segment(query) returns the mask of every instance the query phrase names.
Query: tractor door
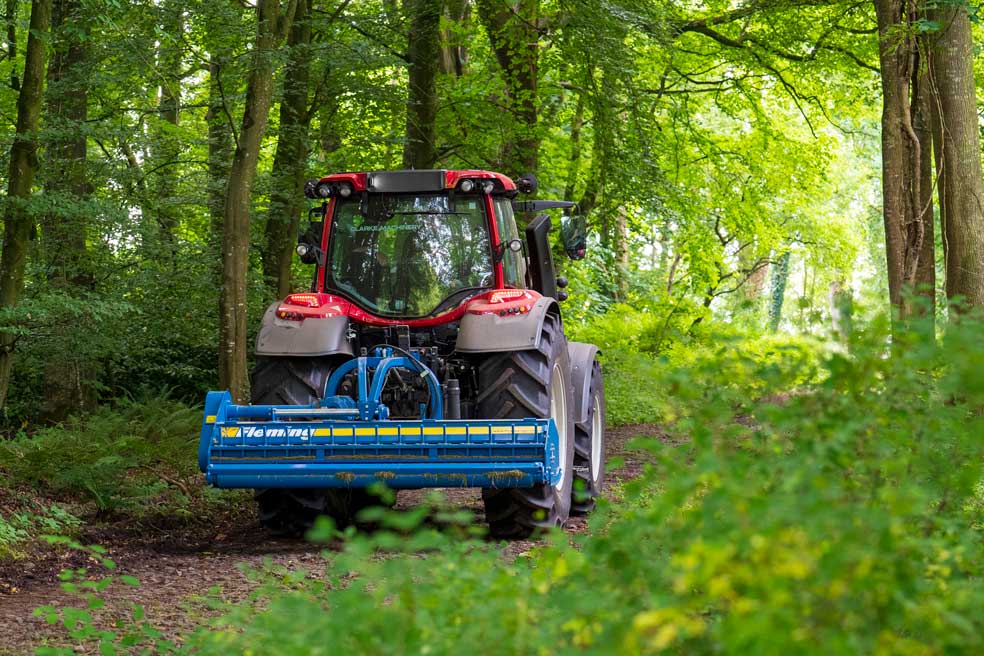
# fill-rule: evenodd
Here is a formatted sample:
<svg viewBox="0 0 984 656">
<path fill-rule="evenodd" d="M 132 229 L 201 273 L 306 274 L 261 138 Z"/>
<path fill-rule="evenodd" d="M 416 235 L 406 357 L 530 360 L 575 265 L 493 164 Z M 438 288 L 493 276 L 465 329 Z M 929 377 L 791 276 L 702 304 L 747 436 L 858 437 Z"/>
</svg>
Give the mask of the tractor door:
<svg viewBox="0 0 984 656">
<path fill-rule="evenodd" d="M 505 286 L 523 289 L 529 287 L 526 261 L 521 251 L 515 251 L 505 248 L 503 254 L 502 262 L 503 266 L 503 281 Z M 520 236 L 516 222 L 512 203 L 509 199 L 502 197 L 494 197 L 493 202 L 500 243 L 505 245 L 514 240 L 519 240 Z"/>
</svg>

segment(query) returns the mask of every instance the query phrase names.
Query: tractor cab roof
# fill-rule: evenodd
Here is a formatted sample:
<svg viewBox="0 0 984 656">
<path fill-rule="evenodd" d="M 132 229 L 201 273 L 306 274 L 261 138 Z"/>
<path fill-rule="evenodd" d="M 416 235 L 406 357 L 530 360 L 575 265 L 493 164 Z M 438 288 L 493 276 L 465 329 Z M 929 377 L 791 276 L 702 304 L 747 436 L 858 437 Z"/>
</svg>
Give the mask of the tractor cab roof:
<svg viewBox="0 0 984 656">
<path fill-rule="evenodd" d="M 517 188 L 513 180 L 503 174 L 481 170 L 398 170 L 352 173 L 338 173 L 325 176 L 312 185 L 311 191 L 318 195 L 317 188 L 322 185 L 326 185 L 333 191 L 346 183 L 351 186 L 350 192 L 405 193 L 437 192 L 459 188 L 464 181 L 471 180 L 475 186 L 478 182 L 491 181 L 493 186 L 487 192 L 515 195 Z"/>
</svg>

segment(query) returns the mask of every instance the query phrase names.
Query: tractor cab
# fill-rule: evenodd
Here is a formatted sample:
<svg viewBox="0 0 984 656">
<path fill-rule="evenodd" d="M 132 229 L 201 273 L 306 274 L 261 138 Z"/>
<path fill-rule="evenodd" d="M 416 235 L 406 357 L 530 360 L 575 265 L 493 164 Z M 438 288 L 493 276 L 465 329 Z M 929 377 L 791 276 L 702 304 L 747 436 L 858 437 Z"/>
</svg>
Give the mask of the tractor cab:
<svg viewBox="0 0 984 656">
<path fill-rule="evenodd" d="M 520 238 L 513 206 L 520 190 L 533 191 L 531 177 L 515 182 L 500 174 L 483 171 L 396 171 L 371 173 L 335 174 L 307 183 L 306 196 L 323 201 L 316 211 L 323 218 L 302 236 L 297 250 L 303 261 L 318 264 L 313 291 L 339 295 L 375 318 L 410 320 L 439 316 L 484 292 L 508 289 L 533 289 L 550 297 L 560 297 L 547 236 L 551 223 L 545 216 L 534 219 L 525 244 Z M 559 201 L 537 201 L 519 204 L 524 211 L 573 206 Z"/>
</svg>

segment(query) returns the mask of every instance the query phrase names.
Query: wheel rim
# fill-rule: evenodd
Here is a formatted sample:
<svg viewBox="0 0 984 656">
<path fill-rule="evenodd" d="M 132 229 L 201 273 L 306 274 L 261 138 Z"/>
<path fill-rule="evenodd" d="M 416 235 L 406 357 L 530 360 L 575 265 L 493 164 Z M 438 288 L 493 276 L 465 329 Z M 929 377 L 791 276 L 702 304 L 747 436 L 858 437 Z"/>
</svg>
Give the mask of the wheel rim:
<svg viewBox="0 0 984 656">
<path fill-rule="evenodd" d="M 567 472 L 563 470 L 566 457 L 568 442 L 568 434 L 567 427 L 568 418 L 564 388 L 565 382 L 561 366 L 558 362 L 554 367 L 551 374 L 551 385 L 550 416 L 554 421 L 557 429 L 559 440 L 559 454 L 562 461 L 562 476 L 554 487 L 558 490 L 562 490 Z"/>
<path fill-rule="evenodd" d="M 591 474 L 592 482 L 598 480 L 602 464 L 603 446 L 602 442 L 603 422 L 604 419 L 601 412 L 600 396 L 596 394 L 592 399 L 591 452 Z"/>
</svg>

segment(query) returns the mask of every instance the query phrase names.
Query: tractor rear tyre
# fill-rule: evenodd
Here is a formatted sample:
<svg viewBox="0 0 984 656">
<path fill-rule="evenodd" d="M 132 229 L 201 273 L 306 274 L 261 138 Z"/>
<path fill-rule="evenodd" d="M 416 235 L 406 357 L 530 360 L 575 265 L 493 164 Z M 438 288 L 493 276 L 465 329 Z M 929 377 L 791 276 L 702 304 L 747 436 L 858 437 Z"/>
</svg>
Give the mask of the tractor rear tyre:
<svg viewBox="0 0 984 656">
<path fill-rule="evenodd" d="M 575 423 L 575 446 L 574 465 L 575 477 L 571 515 L 586 515 L 595 508 L 595 498 L 600 495 L 603 483 L 605 463 L 605 401 L 604 384 L 600 365 L 596 359 L 592 365 L 589 383 L 589 390 L 587 414 L 584 422 Z"/>
<path fill-rule="evenodd" d="M 377 498 L 362 488 L 342 489 L 299 488 L 295 489 L 270 488 L 257 490 L 255 494 L 260 525 L 276 537 L 302 537 L 321 514 L 331 517 L 340 529 L 355 522 L 356 516 L 362 509 L 380 503 Z M 331 362 L 323 358 L 259 358 L 252 374 L 252 389 L 251 402 L 255 405 L 307 405 L 320 398 L 332 369 Z"/>
<path fill-rule="evenodd" d="M 527 488 L 483 489 L 483 497 L 490 535 L 496 538 L 519 539 L 528 537 L 539 529 L 564 526 L 570 514 L 574 451 L 574 403 L 567 343 L 559 315 L 548 314 L 545 319 L 538 349 L 490 355 L 479 367 L 479 389 L 477 417 L 490 419 L 553 418 L 557 426 L 561 448 L 562 480 L 556 485 L 545 484 Z"/>
</svg>

